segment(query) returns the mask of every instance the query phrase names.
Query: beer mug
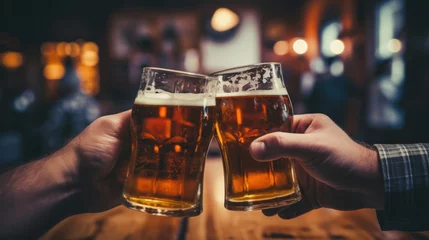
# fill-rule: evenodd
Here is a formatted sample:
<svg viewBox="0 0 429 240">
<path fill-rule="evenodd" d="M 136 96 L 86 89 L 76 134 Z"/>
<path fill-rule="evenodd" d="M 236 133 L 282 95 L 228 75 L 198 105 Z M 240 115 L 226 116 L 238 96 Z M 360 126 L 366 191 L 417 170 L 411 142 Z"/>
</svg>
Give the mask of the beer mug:
<svg viewBox="0 0 429 240">
<path fill-rule="evenodd" d="M 249 146 L 253 140 L 265 134 L 278 131 L 290 132 L 293 113 L 292 105 L 282 77 L 281 67 L 280 63 L 262 63 L 254 65 L 244 66 L 217 72 L 209 75 L 219 79 L 216 96 L 216 112 L 215 135 L 220 147 L 224 166 L 225 188 L 225 207 L 230 210 L 238 210 L 245 211 L 265 209 L 293 204 L 301 199 L 301 194 L 294 171 L 293 162 L 289 159 L 283 158 L 270 162 L 258 162 L 252 158 L 249 152 Z"/>
<path fill-rule="evenodd" d="M 215 109 L 215 98 L 217 79 L 203 75 L 164 69 L 147 67 L 143 69 L 142 81 L 132 109 L 131 122 L 131 132 L 132 144 L 131 159 L 124 186 L 123 196 L 126 207 L 157 215 L 182 217 L 199 215 L 202 211 L 202 185 L 205 160 L 214 131 Z"/>
</svg>

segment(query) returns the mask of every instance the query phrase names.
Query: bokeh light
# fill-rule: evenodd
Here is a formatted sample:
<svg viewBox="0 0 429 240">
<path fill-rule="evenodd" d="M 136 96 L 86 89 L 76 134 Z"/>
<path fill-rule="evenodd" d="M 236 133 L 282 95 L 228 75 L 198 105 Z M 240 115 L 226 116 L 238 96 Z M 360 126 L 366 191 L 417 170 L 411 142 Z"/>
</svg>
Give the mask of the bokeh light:
<svg viewBox="0 0 429 240">
<path fill-rule="evenodd" d="M 337 60 L 332 63 L 330 67 L 330 71 L 331 75 L 336 76 L 336 77 L 341 76 L 344 72 L 344 65 L 342 61 L 341 60 Z"/>
<path fill-rule="evenodd" d="M 48 43 L 50 42 L 42 44 L 41 49 L 42 54 L 45 56 L 50 56 L 55 55 L 56 51 L 56 45 L 53 43 Z"/>
<path fill-rule="evenodd" d="M 98 52 L 99 50 L 98 45 L 93 42 L 87 42 L 83 44 L 81 50 L 82 52 L 89 51 Z"/>
<path fill-rule="evenodd" d="M 288 53 L 288 43 L 285 41 L 278 41 L 274 44 L 273 49 L 273 50 L 275 54 L 280 56 L 284 55 Z"/>
<path fill-rule="evenodd" d="M 343 41 L 342 41 L 338 39 L 335 40 L 330 43 L 330 50 L 333 54 L 338 55 L 342 54 L 343 53 L 345 49 L 345 45 L 344 45 Z"/>
<path fill-rule="evenodd" d="M 58 56 L 65 56 L 66 54 L 66 50 L 68 43 L 65 42 L 61 42 L 57 44 L 56 47 L 56 52 Z"/>
<path fill-rule="evenodd" d="M 387 48 L 389 51 L 393 53 L 397 53 L 401 51 L 402 47 L 402 42 L 400 40 L 396 39 L 393 39 L 389 40 L 387 44 Z"/>
<path fill-rule="evenodd" d="M 239 16 L 228 8 L 220 8 L 215 11 L 211 20 L 211 25 L 214 30 L 219 32 L 223 32 L 231 29 L 238 25 L 239 21 Z"/>
<path fill-rule="evenodd" d="M 190 50 L 186 51 L 184 62 L 184 67 L 186 71 L 195 72 L 196 72 L 199 70 L 200 66 L 200 61 L 198 53 L 199 52 L 195 49 L 188 49 Z"/>
<path fill-rule="evenodd" d="M 86 51 L 82 53 L 81 57 L 81 61 L 83 65 L 90 66 L 95 66 L 97 65 L 99 60 L 98 53 L 94 51 L 90 50 L 92 51 Z"/>
<path fill-rule="evenodd" d="M 17 52 L 7 52 L 2 55 L 1 61 L 3 65 L 4 66 L 9 69 L 15 69 L 19 67 L 23 64 L 23 56 L 21 53 Z"/>
<path fill-rule="evenodd" d="M 72 57 L 77 57 L 80 53 L 80 46 L 76 43 L 72 42 L 74 43 L 70 43 L 69 45 L 70 47 L 70 51 L 69 55 Z"/>
<path fill-rule="evenodd" d="M 64 76 L 65 72 L 65 67 L 60 63 L 49 63 L 51 64 L 47 64 L 44 69 L 43 72 L 44 77 L 48 80 L 58 80 L 62 78 Z"/>
<path fill-rule="evenodd" d="M 301 55 L 307 52 L 308 49 L 308 45 L 306 41 L 302 39 L 298 39 L 294 41 L 293 45 L 293 49 L 297 54 Z"/>
</svg>

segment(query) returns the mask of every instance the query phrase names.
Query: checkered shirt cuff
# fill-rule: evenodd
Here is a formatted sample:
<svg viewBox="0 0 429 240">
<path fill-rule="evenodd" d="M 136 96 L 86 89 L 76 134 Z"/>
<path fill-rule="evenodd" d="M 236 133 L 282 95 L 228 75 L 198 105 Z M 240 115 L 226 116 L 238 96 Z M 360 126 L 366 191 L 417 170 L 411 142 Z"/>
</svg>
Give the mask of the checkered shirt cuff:
<svg viewBox="0 0 429 240">
<path fill-rule="evenodd" d="M 378 152 L 384 180 L 384 211 L 377 211 L 377 217 L 382 230 L 420 231 L 429 230 L 429 144 L 394 144 L 388 145 L 376 144 L 375 146 Z"/>
</svg>

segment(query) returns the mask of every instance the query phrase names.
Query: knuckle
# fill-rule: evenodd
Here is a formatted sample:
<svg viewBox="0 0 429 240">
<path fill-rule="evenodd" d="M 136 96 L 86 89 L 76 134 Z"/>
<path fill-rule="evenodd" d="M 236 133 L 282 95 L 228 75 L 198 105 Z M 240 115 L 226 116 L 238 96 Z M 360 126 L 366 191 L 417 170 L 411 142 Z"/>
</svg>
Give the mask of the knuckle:
<svg viewBox="0 0 429 240">
<path fill-rule="evenodd" d="M 313 120 L 314 126 L 319 127 L 331 125 L 333 122 L 330 117 L 324 114 L 315 114 Z"/>
<path fill-rule="evenodd" d="M 331 120 L 328 116 L 324 114 L 318 113 L 319 114 L 315 114 L 315 119 L 322 121 L 329 121 Z"/>
<path fill-rule="evenodd" d="M 103 116 L 95 120 L 93 124 L 94 126 L 99 127 L 103 129 L 108 129 L 115 125 L 115 122 L 111 117 L 107 116 Z"/>
<path fill-rule="evenodd" d="M 278 147 L 279 148 L 283 146 L 284 145 L 284 141 L 285 141 L 283 137 L 279 134 L 276 134 L 273 140 L 274 144 L 273 143 L 274 147 Z"/>
</svg>

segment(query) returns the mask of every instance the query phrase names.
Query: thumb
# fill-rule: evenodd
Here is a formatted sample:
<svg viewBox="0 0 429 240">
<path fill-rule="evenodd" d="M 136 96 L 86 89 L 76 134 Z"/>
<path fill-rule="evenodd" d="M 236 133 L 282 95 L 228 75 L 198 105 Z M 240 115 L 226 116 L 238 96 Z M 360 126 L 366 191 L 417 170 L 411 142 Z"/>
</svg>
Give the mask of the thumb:
<svg viewBox="0 0 429 240">
<path fill-rule="evenodd" d="M 259 138 L 252 142 L 249 149 L 252 156 L 254 158 L 258 161 L 270 161 L 278 159 L 282 157 L 304 158 L 310 154 L 311 150 L 311 142 L 305 134 L 301 134 L 278 132 L 267 134 Z"/>
</svg>

